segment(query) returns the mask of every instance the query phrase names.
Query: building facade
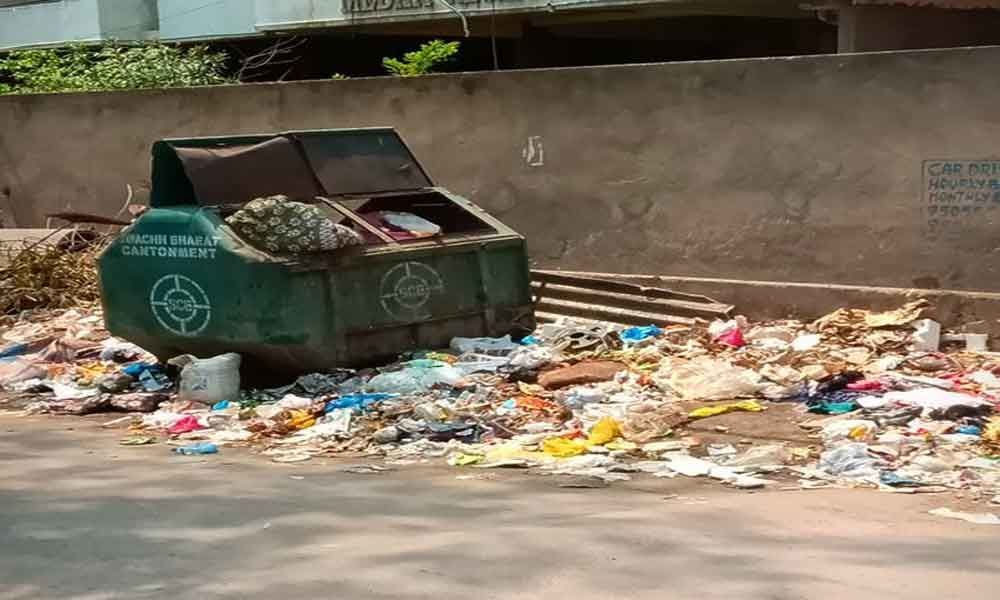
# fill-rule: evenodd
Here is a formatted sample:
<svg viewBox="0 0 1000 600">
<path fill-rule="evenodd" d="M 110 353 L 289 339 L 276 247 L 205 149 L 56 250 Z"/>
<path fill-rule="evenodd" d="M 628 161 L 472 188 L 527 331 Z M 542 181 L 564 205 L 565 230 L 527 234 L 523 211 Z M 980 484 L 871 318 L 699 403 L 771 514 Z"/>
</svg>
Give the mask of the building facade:
<svg viewBox="0 0 1000 600">
<path fill-rule="evenodd" d="M 278 35 L 370 40 L 372 35 L 384 40 L 438 37 L 464 38 L 491 42 L 495 63 L 498 39 L 504 47 L 507 66 L 518 67 L 724 58 L 1000 44 L 1000 0 L 815 0 L 815 5 L 798 0 L 0 0 L 0 49 L 54 46 L 75 42 L 158 40 L 173 42 L 265 40 Z"/>
</svg>

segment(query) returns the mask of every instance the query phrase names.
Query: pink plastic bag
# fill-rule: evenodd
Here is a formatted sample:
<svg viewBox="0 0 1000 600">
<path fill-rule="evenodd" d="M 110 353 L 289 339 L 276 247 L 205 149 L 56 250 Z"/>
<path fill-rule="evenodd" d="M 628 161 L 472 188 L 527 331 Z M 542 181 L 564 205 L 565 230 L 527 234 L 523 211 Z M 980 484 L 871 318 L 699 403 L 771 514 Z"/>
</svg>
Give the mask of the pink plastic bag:
<svg viewBox="0 0 1000 600">
<path fill-rule="evenodd" d="M 180 434 L 198 430 L 204 428 L 198 421 L 196 417 L 191 415 L 186 415 L 177 421 L 167 429 L 170 434 Z"/>
<path fill-rule="evenodd" d="M 849 384 L 845 387 L 849 390 L 854 391 L 882 391 L 886 388 L 881 382 L 877 380 L 864 379 Z"/>
<path fill-rule="evenodd" d="M 737 348 L 745 346 L 746 342 L 741 330 L 738 328 L 734 328 L 719 336 L 715 341 Z"/>
</svg>

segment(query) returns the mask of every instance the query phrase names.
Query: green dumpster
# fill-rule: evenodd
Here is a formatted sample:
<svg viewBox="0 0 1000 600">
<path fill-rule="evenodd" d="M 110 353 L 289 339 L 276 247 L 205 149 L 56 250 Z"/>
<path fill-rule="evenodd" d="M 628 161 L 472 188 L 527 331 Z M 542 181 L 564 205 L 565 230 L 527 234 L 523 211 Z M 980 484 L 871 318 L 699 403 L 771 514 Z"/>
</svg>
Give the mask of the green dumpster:
<svg viewBox="0 0 1000 600">
<path fill-rule="evenodd" d="M 535 328 L 525 239 L 469 201 L 434 185 L 393 128 L 365 129 L 296 131 L 279 134 L 160 140 L 153 145 L 151 208 L 125 229 L 98 259 L 104 314 L 109 332 L 142 346 L 163 360 L 182 353 L 204 357 L 230 351 L 243 354 L 245 369 L 297 373 L 368 364 L 411 350 L 446 347 L 453 336 L 525 335 Z M 277 194 L 313 203 L 335 222 L 368 236 L 364 244 L 335 251 L 278 255 L 249 244 L 224 219 L 254 198 Z M 401 240 L 372 225 L 370 216 L 380 210 L 410 213 L 439 226 L 439 236 Z"/>
</svg>

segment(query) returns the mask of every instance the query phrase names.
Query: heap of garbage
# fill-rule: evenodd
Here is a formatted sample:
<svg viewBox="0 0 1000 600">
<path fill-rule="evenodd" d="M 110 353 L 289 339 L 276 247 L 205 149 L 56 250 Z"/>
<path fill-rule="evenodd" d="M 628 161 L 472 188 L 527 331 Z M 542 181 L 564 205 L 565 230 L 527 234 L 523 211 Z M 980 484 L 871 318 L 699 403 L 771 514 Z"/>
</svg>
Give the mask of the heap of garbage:
<svg viewBox="0 0 1000 600">
<path fill-rule="evenodd" d="M 202 359 L 182 355 L 162 364 L 138 347 L 107 335 L 98 310 L 29 311 L 3 328 L 0 377 L 8 402 L 16 402 L 28 414 L 128 413 L 110 422 L 129 426 L 125 445 L 166 442 L 182 453 L 213 453 L 226 446 L 246 446 L 277 462 L 299 462 L 322 456 L 377 456 L 394 465 L 439 461 L 466 468 L 533 468 L 545 473 L 573 475 L 600 483 L 643 477 L 708 477 L 739 488 L 853 486 L 915 492 L 966 490 L 983 499 L 1000 493 L 1000 416 L 996 416 L 1000 384 L 1000 355 L 985 351 L 985 340 L 973 334 L 948 337 L 933 320 L 921 318 L 928 304 L 918 300 L 886 313 L 844 308 L 810 323 L 788 320 L 753 323 L 742 317 L 688 325 L 632 327 L 566 320 L 545 324 L 525 339 L 454 338 L 449 348 L 413 353 L 383 367 L 307 374 L 279 389 L 240 389 L 239 354 Z M 769 414 L 793 414 L 803 435 L 800 441 L 767 440 Z M 766 433 L 749 440 L 727 435 L 734 419 Z"/>
</svg>

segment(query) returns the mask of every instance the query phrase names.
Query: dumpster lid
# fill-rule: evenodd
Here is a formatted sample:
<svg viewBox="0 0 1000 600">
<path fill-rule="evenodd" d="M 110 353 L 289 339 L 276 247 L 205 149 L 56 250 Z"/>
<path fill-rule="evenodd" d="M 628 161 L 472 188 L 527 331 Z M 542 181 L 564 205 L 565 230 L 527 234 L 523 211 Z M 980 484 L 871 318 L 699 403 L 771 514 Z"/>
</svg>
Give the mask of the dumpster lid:
<svg viewBox="0 0 1000 600">
<path fill-rule="evenodd" d="M 166 206 L 184 204 L 240 204 L 262 196 L 281 194 L 294 198 L 310 198 L 317 196 L 359 195 L 422 189 L 434 185 L 395 130 L 391 128 L 294 131 L 276 134 L 160 140 L 153 147 L 151 206 Z"/>
</svg>

